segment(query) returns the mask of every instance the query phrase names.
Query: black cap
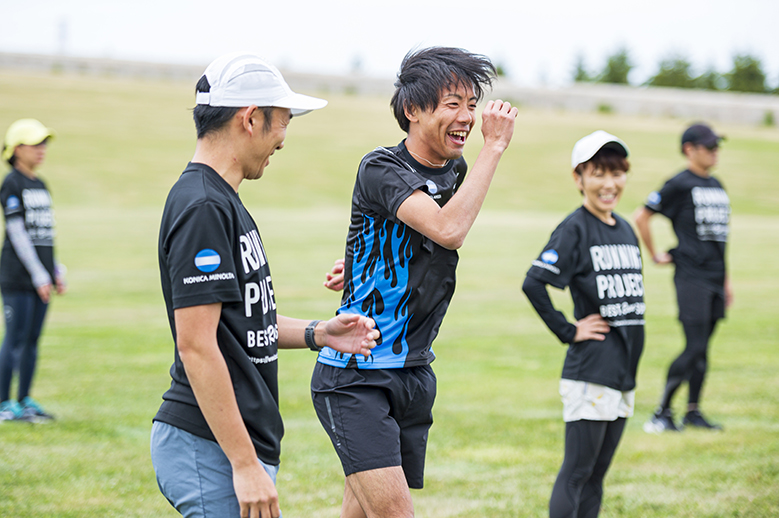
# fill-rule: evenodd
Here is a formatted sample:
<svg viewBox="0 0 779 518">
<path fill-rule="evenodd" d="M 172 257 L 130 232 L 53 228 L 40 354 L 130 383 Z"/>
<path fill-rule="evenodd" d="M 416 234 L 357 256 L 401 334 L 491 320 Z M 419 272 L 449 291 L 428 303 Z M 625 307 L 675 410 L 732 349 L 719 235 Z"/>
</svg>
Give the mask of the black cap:
<svg viewBox="0 0 779 518">
<path fill-rule="evenodd" d="M 705 124 L 699 123 L 691 126 L 684 131 L 681 142 L 683 148 L 684 144 L 689 142 L 695 145 L 703 145 L 707 147 L 715 147 L 720 141 L 725 139 L 725 137 L 715 134 L 713 130 Z"/>
</svg>

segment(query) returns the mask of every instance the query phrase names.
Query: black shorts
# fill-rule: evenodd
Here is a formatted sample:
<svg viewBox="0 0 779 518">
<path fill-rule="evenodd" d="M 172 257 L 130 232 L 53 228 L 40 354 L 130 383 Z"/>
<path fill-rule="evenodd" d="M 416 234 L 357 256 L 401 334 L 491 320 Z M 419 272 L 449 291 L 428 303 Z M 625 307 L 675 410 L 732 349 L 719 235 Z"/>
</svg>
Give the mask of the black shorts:
<svg viewBox="0 0 779 518">
<path fill-rule="evenodd" d="M 313 373 L 311 385 L 313 403 L 319 419 L 329 436 L 342 463 L 345 475 L 368 470 L 398 466 L 402 466 L 409 488 L 423 488 L 425 456 L 428 432 L 433 422 L 432 409 L 436 393 L 436 379 L 430 365 L 406 368 L 377 370 L 333 367 L 317 362 Z"/>
<path fill-rule="evenodd" d="M 676 277 L 674 281 L 676 289 L 677 299 L 679 310 L 679 320 L 688 324 L 700 324 L 713 323 L 725 316 L 725 306 L 724 293 L 714 289 L 705 287 Z"/>
</svg>

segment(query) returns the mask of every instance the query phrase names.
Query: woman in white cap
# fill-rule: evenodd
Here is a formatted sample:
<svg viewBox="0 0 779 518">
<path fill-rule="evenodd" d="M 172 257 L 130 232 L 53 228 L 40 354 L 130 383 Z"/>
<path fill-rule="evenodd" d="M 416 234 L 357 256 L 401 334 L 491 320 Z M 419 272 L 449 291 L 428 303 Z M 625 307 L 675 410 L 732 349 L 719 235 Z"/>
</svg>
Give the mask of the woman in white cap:
<svg viewBox="0 0 779 518">
<path fill-rule="evenodd" d="M 636 372 L 644 341 L 644 314 L 642 264 L 637 238 L 628 222 L 613 212 L 623 192 L 629 167 L 627 145 L 615 136 L 599 130 L 579 140 L 574 147 L 572 155 L 573 179 L 583 198 L 583 204 L 566 218 L 554 231 L 539 257 L 532 264 L 523 285 L 523 290 L 546 325 L 568 348 L 560 383 L 564 420 L 566 424 L 564 459 L 550 498 L 550 517 L 596 517 L 600 510 L 603 480 L 624 430 L 627 418 L 633 415 Z M 574 324 L 553 306 L 546 288 L 548 284 L 560 289 L 569 287 L 574 305 Z"/>
<path fill-rule="evenodd" d="M 65 284 L 55 265 L 53 242 L 53 218 L 51 198 L 45 183 L 35 173 L 44 160 L 48 142 L 53 136 L 53 132 L 35 119 L 20 119 L 10 126 L 5 137 L 2 157 L 13 167 L 0 186 L 0 196 L 6 223 L 6 235 L 0 258 L 0 286 L 4 306 L 6 334 L 0 349 L 0 420 L 21 420 L 35 422 L 53 419 L 29 396 L 36 365 L 38 342 L 52 291 L 64 294 Z M 10 397 L 12 379 L 16 372 L 18 376 L 18 391 L 16 400 Z"/>
</svg>

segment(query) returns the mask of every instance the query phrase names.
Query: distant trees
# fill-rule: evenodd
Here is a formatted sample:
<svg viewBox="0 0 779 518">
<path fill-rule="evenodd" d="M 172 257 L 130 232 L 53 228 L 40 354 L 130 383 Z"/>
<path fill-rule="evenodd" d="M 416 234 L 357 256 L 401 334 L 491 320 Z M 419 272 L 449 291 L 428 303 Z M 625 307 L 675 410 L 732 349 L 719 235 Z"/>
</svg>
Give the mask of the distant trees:
<svg viewBox="0 0 779 518">
<path fill-rule="evenodd" d="M 749 54 L 738 54 L 734 56 L 731 70 L 723 74 L 710 67 L 697 77 L 692 73 L 693 65 L 685 56 L 673 55 L 660 60 L 656 73 L 643 84 L 651 86 L 704 89 L 705 90 L 764 93 L 779 94 L 779 85 L 772 89 L 766 85 L 767 78 L 759 59 Z M 598 74 L 591 74 L 586 68 L 583 55 L 578 54 L 572 76 L 574 82 L 593 82 L 623 84 L 630 84 L 628 77 L 634 67 L 627 49 L 623 47 L 607 58 L 602 71 Z"/>
<path fill-rule="evenodd" d="M 594 80 L 590 75 L 586 68 L 583 54 L 579 54 L 576 59 L 575 68 L 573 75 L 574 82 L 590 82 Z"/>
<path fill-rule="evenodd" d="M 690 74 L 691 63 L 687 60 L 681 57 L 661 60 L 658 72 L 646 82 L 651 86 L 657 86 L 687 88 L 696 88 L 696 80 Z"/>
<path fill-rule="evenodd" d="M 763 71 L 760 60 L 748 55 L 738 55 L 734 57 L 733 68 L 726 76 L 729 86 L 729 90 L 743 92 L 756 92 L 763 93 L 767 91 L 765 83 L 766 77 Z"/>
<path fill-rule="evenodd" d="M 593 82 L 619 84 L 629 84 L 628 76 L 630 72 L 634 67 L 632 63 L 627 49 L 623 47 L 612 55 L 608 56 L 603 70 L 598 74 L 593 75 L 587 70 L 583 54 L 578 55 L 574 66 L 573 75 L 574 82 Z"/>
<path fill-rule="evenodd" d="M 727 81 L 723 75 L 715 70 L 713 67 L 709 67 L 706 72 L 696 78 L 694 87 L 700 89 L 717 91 L 727 89 Z"/>
</svg>

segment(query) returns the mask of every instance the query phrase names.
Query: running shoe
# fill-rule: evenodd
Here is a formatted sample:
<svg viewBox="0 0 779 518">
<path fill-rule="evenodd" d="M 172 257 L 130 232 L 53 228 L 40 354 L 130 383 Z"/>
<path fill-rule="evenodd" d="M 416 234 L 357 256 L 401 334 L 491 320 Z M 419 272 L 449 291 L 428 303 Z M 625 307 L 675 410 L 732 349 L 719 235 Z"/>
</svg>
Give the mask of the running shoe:
<svg viewBox="0 0 779 518">
<path fill-rule="evenodd" d="M 671 409 L 658 409 L 654 415 L 643 426 L 644 431 L 648 433 L 661 433 L 666 431 L 677 432 L 681 430 L 675 425 Z"/>
<path fill-rule="evenodd" d="M 44 411 L 40 405 L 29 396 L 23 399 L 21 403 L 21 415 L 20 419 L 32 422 L 46 422 L 54 420 L 54 416 Z"/>
<path fill-rule="evenodd" d="M 22 410 L 19 404 L 14 400 L 7 400 L 0 403 L 0 421 L 5 421 L 16 420 L 20 418 L 22 414 Z"/>
<path fill-rule="evenodd" d="M 688 411 L 684 417 L 682 423 L 684 427 L 692 427 L 713 430 L 722 430 L 723 428 L 721 425 L 709 422 L 705 418 L 700 411 L 696 409 L 697 410 Z"/>
</svg>

